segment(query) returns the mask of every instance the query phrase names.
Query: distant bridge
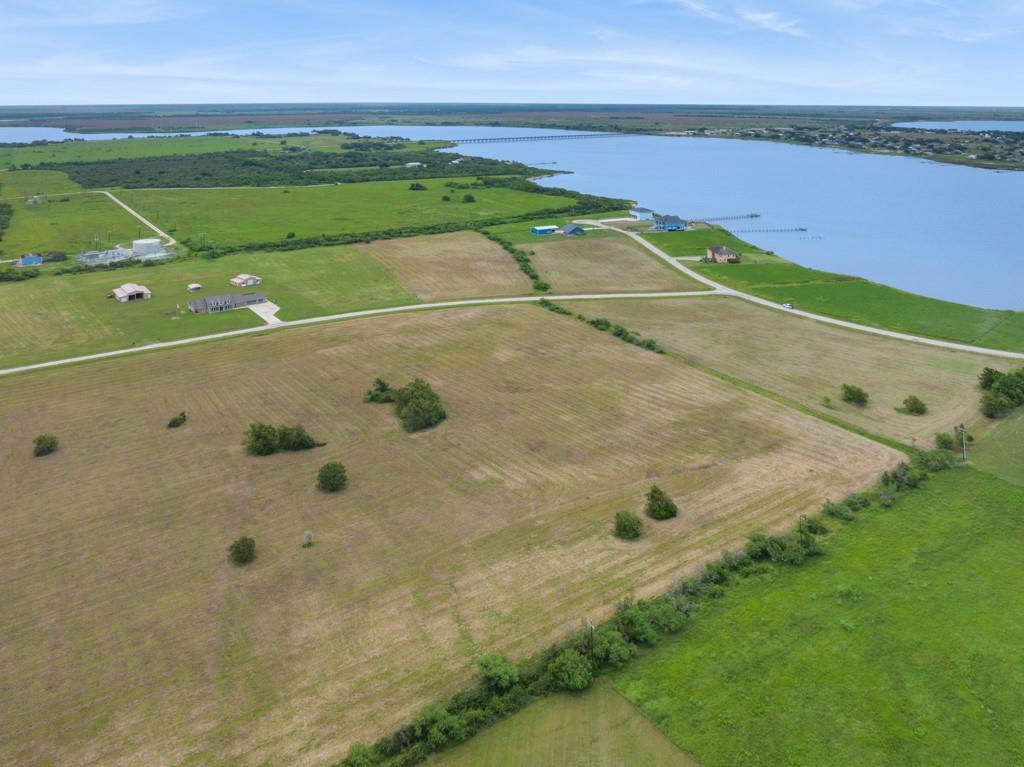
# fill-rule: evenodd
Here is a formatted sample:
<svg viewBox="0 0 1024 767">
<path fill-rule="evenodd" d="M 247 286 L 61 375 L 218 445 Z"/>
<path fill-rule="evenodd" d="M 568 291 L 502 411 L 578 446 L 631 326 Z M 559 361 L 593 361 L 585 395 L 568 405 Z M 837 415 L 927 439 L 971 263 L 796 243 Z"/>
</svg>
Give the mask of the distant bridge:
<svg viewBox="0 0 1024 767">
<path fill-rule="evenodd" d="M 587 139 L 615 137 L 625 135 L 620 133 L 583 133 L 579 134 L 541 135 L 495 137 L 460 139 L 452 139 L 453 142 L 460 145 L 471 144 L 496 143 L 561 140 Z"/>
</svg>

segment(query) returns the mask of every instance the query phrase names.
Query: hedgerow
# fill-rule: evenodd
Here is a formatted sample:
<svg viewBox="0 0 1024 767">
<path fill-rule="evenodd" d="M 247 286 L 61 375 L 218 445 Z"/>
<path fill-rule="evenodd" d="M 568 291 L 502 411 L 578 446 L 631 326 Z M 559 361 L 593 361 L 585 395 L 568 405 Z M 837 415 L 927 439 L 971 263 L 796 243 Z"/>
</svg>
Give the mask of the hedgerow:
<svg viewBox="0 0 1024 767">
<path fill-rule="evenodd" d="M 639 334 L 604 318 L 591 319 L 582 314 L 573 312 L 547 299 L 541 299 L 539 305 L 543 308 L 558 314 L 569 316 L 574 316 L 579 320 L 603 332 L 608 332 L 626 342 L 639 347 L 662 355 L 665 351 L 654 339 L 644 338 Z"/>
</svg>

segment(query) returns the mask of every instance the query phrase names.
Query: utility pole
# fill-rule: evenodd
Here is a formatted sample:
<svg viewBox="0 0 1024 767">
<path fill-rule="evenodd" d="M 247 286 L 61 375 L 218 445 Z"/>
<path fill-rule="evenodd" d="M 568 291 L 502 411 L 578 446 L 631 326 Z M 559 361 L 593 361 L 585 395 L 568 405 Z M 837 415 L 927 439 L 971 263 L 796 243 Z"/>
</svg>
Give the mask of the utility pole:
<svg viewBox="0 0 1024 767">
<path fill-rule="evenodd" d="M 954 428 L 961 438 L 963 462 L 967 464 L 967 430 L 964 424 L 961 424 Z"/>
</svg>

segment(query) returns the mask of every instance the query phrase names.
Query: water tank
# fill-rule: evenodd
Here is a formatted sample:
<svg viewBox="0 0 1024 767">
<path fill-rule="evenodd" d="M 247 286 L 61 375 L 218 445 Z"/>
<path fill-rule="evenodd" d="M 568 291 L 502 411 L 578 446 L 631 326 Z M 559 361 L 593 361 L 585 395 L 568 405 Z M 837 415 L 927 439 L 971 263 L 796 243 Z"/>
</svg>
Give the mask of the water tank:
<svg viewBox="0 0 1024 767">
<path fill-rule="evenodd" d="M 132 244 L 132 253 L 137 256 L 158 254 L 163 251 L 163 246 L 161 240 L 157 238 L 147 238 L 143 239 L 134 240 Z"/>
</svg>

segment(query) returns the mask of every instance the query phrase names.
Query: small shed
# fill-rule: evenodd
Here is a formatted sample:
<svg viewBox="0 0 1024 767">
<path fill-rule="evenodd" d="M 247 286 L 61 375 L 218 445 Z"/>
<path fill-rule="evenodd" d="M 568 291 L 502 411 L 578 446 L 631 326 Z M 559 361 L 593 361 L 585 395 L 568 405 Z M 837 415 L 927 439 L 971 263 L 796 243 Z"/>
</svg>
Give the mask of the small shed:
<svg viewBox="0 0 1024 767">
<path fill-rule="evenodd" d="M 530 232 L 535 235 L 549 235 L 558 231 L 558 227 L 554 225 L 545 225 L 541 226 L 532 226 Z"/>
<path fill-rule="evenodd" d="M 151 299 L 152 293 L 146 286 L 134 283 L 125 283 L 112 291 L 112 296 L 119 302 L 125 302 Z"/>
<path fill-rule="evenodd" d="M 230 279 L 230 284 L 236 287 L 247 287 L 260 285 L 262 282 L 262 278 L 258 276 L 249 274 L 240 274 Z"/>
<path fill-rule="evenodd" d="M 562 234 L 569 236 L 576 236 L 583 235 L 585 231 L 582 226 L 575 224 L 568 224 L 562 228 Z"/>
<path fill-rule="evenodd" d="M 43 264 L 44 262 L 43 256 L 36 254 L 27 254 L 17 259 L 16 266 L 21 267 L 38 266 Z"/>
<path fill-rule="evenodd" d="M 202 285 L 199 283 L 191 283 L 187 285 L 187 290 L 190 292 L 197 292 L 202 289 Z"/>
<path fill-rule="evenodd" d="M 636 220 L 652 220 L 654 216 L 654 211 L 644 207 L 634 207 L 629 211 L 631 216 Z"/>
<path fill-rule="evenodd" d="M 708 248 L 705 261 L 716 263 L 737 263 L 741 260 L 739 253 L 725 246 L 715 246 L 717 247 Z"/>
</svg>

